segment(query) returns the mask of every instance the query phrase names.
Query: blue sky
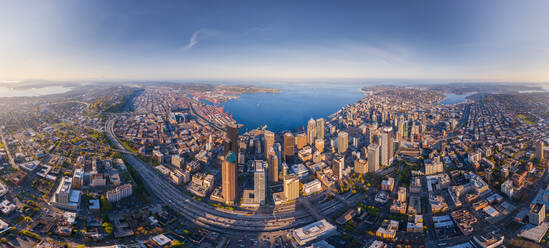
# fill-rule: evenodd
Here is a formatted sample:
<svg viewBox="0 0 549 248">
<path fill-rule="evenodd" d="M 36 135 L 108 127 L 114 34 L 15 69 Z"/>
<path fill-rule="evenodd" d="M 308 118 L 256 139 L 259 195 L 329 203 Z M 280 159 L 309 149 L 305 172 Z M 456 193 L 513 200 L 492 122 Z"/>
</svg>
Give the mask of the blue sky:
<svg viewBox="0 0 549 248">
<path fill-rule="evenodd" d="M 270 82 L 277 81 L 335 81 L 390 80 L 549 82 L 549 1 L 476 1 L 472 0 L 456 1 L 435 0 L 415 1 L 102 1 L 0 1 L 0 81 L 14 81 L 28 79 L 67 80 L 170 80 Z"/>
</svg>

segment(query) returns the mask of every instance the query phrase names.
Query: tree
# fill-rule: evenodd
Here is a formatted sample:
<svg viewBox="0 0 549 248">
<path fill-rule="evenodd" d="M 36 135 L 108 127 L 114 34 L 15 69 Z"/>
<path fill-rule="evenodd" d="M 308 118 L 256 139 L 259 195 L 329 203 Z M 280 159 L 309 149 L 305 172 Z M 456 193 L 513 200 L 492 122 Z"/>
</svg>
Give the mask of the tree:
<svg viewBox="0 0 549 248">
<path fill-rule="evenodd" d="M 104 222 L 103 225 L 102 225 L 106 233 L 110 235 L 111 233 L 112 235 L 113 230 L 113 226 L 112 224 L 108 222 Z"/>
<path fill-rule="evenodd" d="M 175 240 L 174 241 L 173 240 L 169 246 L 171 248 L 175 248 L 184 247 L 185 245 L 185 243 L 183 241 Z"/>
<path fill-rule="evenodd" d="M 32 218 L 28 216 L 26 216 L 22 219 L 26 222 L 31 222 L 32 220 Z"/>
<path fill-rule="evenodd" d="M 104 197 L 106 196 L 101 196 L 100 200 L 101 206 L 101 211 L 108 211 L 112 210 L 112 204 Z"/>
</svg>

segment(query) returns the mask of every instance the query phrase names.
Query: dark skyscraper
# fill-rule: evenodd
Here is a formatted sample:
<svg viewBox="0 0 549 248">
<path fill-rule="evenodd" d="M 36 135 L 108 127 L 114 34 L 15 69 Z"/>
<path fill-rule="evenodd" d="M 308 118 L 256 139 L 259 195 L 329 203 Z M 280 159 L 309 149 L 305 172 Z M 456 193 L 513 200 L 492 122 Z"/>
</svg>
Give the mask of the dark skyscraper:
<svg viewBox="0 0 549 248">
<path fill-rule="evenodd" d="M 228 151 L 232 151 L 235 155 L 238 154 L 238 141 L 239 129 L 239 125 L 235 123 L 227 123 L 225 132 L 226 131 L 224 139 L 224 153 L 222 154 L 227 155 Z"/>
<path fill-rule="evenodd" d="M 270 148 L 271 152 L 269 153 L 268 164 L 268 175 L 269 181 L 270 183 L 274 183 L 278 182 L 279 178 L 279 161 L 277 153 L 275 152 L 273 148 Z"/>
<path fill-rule="evenodd" d="M 230 123 L 226 125 L 226 131 L 224 139 L 224 157 L 222 161 L 222 193 L 225 203 L 230 204 L 234 204 L 237 194 L 237 180 L 238 176 L 237 165 L 238 141 L 239 125 L 235 123 Z"/>
<path fill-rule="evenodd" d="M 292 161 L 295 154 L 295 139 L 293 134 L 289 132 L 287 132 L 284 134 L 283 143 L 283 151 L 284 161 L 287 162 L 294 162 Z"/>
<path fill-rule="evenodd" d="M 344 165 L 344 156 L 337 154 L 332 161 L 332 169 L 338 181 L 341 181 L 343 177 Z"/>
</svg>

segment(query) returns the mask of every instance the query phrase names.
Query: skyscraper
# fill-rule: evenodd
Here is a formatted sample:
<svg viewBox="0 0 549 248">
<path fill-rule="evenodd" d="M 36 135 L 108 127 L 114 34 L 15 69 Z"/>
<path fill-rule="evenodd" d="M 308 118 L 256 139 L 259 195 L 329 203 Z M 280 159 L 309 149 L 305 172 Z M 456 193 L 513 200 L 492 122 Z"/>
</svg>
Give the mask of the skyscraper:
<svg viewBox="0 0 549 248">
<path fill-rule="evenodd" d="M 308 122 L 307 131 L 307 144 L 312 145 L 313 145 L 316 138 L 316 124 L 315 120 L 311 118 Z"/>
<path fill-rule="evenodd" d="M 256 136 L 254 139 L 254 144 L 255 152 L 256 154 L 260 154 L 262 153 L 264 149 L 263 149 L 261 141 L 260 136 Z"/>
<path fill-rule="evenodd" d="M 406 187 L 399 187 L 397 200 L 399 202 L 406 202 L 407 196 L 407 192 Z"/>
<path fill-rule="evenodd" d="M 323 151 L 324 153 L 324 139 L 317 139 L 315 142 L 315 146 L 317 150 L 318 151 L 322 153 Z"/>
<path fill-rule="evenodd" d="M 381 142 L 381 162 L 382 166 L 390 166 L 393 160 L 393 129 L 391 126 L 387 126 L 382 129 Z"/>
<path fill-rule="evenodd" d="M 404 125 L 405 119 L 404 121 L 404 116 L 401 115 L 398 120 L 397 128 L 397 140 L 402 140 L 402 139 L 404 136 Z"/>
<path fill-rule="evenodd" d="M 542 140 L 540 140 L 535 143 L 535 156 L 538 160 L 542 161 L 544 158 L 544 144 Z"/>
<path fill-rule="evenodd" d="M 342 153 L 341 154 L 345 153 L 348 147 L 349 140 L 347 132 L 341 131 L 338 135 L 338 153 Z"/>
<path fill-rule="evenodd" d="M 403 138 L 406 139 L 408 138 L 408 133 L 409 135 L 408 128 L 409 126 L 408 125 L 409 121 L 408 120 L 404 120 L 403 125 Z"/>
<path fill-rule="evenodd" d="M 260 160 L 256 160 L 255 162 L 254 160 L 255 165 L 254 180 L 254 200 L 261 205 L 264 205 L 265 201 L 266 189 L 265 170 L 265 166 L 264 162 Z"/>
<path fill-rule="evenodd" d="M 362 174 L 368 173 L 368 161 L 363 159 L 355 159 L 354 164 L 354 169 L 355 173 Z"/>
<path fill-rule="evenodd" d="M 294 135 L 290 132 L 286 132 L 284 135 L 283 142 L 284 142 L 283 146 L 285 148 L 283 149 L 284 159 L 285 162 L 293 162 L 293 158 L 295 154 L 295 140 Z"/>
<path fill-rule="evenodd" d="M 264 133 L 264 141 L 265 139 L 264 146 L 265 160 L 268 160 L 269 158 L 269 153 L 274 144 L 275 136 L 273 132 L 266 130 Z"/>
<path fill-rule="evenodd" d="M 299 196 L 299 180 L 296 174 L 289 174 L 284 177 L 283 189 L 284 195 L 285 196 L 287 201 L 290 201 L 295 200 L 300 197 Z"/>
<path fill-rule="evenodd" d="M 223 198 L 226 204 L 234 204 L 236 199 L 237 193 L 237 168 L 236 163 L 237 159 L 235 154 L 233 151 L 229 151 L 226 156 L 222 160 L 222 192 Z"/>
<path fill-rule="evenodd" d="M 341 155 L 336 155 L 332 161 L 332 169 L 337 179 L 337 180 L 341 181 L 343 177 L 344 163 L 344 157 Z"/>
<path fill-rule="evenodd" d="M 316 139 L 319 139 L 324 140 L 325 130 L 325 122 L 324 118 L 320 118 L 316 120 Z"/>
<path fill-rule="evenodd" d="M 368 144 L 375 143 L 377 143 L 378 142 L 376 137 L 377 135 L 377 125 L 375 124 L 370 124 L 368 128 Z"/>
<path fill-rule="evenodd" d="M 306 134 L 302 133 L 298 133 L 296 139 L 296 143 L 297 149 L 302 149 L 306 144 L 307 146 L 307 138 Z"/>
<path fill-rule="evenodd" d="M 223 154 L 227 155 L 229 151 L 232 151 L 235 155 L 235 157 L 238 153 L 238 142 L 239 128 L 238 124 L 234 123 L 228 123 L 226 125 L 224 141 L 224 152 Z"/>
<path fill-rule="evenodd" d="M 380 152 L 379 145 L 375 143 L 371 143 L 368 147 L 368 171 L 371 172 L 376 172 L 379 168 L 379 154 Z"/>
<path fill-rule="evenodd" d="M 277 153 L 275 152 L 273 148 L 271 148 L 271 152 L 269 153 L 268 168 L 268 175 L 269 181 L 270 183 L 274 183 L 278 182 L 279 178 L 279 161 Z"/>
</svg>

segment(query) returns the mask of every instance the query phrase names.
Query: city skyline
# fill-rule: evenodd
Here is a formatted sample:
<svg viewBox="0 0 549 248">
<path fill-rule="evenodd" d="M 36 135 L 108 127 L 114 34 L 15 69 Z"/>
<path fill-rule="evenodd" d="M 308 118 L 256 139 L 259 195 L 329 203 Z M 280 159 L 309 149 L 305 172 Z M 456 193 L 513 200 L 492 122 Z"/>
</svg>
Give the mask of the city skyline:
<svg viewBox="0 0 549 248">
<path fill-rule="evenodd" d="M 4 17 L 0 24 L 4 38 L 0 43 L 0 82 L 10 82 L 31 79 L 73 81 L 162 80 L 270 82 L 291 82 L 388 80 L 490 82 L 549 82 L 549 32 L 546 28 L 549 18 L 544 12 L 549 4 L 543 1 L 516 2 L 512 1 L 469 1 L 451 2 L 427 1 L 419 4 L 394 1 L 353 3 L 295 2 L 260 3 L 256 2 L 222 3 L 184 1 L 159 4 L 145 1 L 137 2 L 63 2 L 47 3 L 34 1 L 0 2 L 0 14 Z"/>
<path fill-rule="evenodd" d="M 265 1 L 117 0 L 76 1 L 0 0 L 0 195 L 0 248 L 23 247 L 140 247 L 161 248 L 208 247 L 238 248 L 345 247 L 381 248 L 396 247 L 546 247 L 549 236 L 549 108 L 549 1 L 484 0 L 442 1 Z"/>
</svg>

